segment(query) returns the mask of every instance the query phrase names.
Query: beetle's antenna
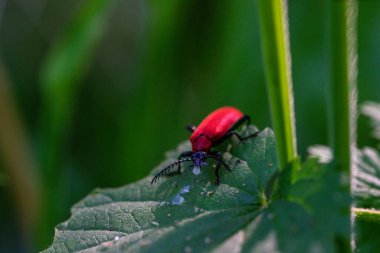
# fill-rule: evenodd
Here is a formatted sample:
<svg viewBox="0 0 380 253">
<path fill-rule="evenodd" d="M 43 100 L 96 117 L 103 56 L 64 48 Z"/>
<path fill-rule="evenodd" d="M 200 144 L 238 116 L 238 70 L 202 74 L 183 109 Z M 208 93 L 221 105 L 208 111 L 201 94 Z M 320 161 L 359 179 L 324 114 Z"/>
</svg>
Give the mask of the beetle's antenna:
<svg viewBox="0 0 380 253">
<path fill-rule="evenodd" d="M 192 159 L 188 158 L 190 159 L 181 159 L 174 162 L 165 168 L 161 170 L 158 174 L 155 175 L 151 182 L 151 184 L 155 183 L 157 180 L 167 174 L 173 168 L 178 165 L 178 166 L 182 163 L 186 161 L 192 161 Z"/>
</svg>

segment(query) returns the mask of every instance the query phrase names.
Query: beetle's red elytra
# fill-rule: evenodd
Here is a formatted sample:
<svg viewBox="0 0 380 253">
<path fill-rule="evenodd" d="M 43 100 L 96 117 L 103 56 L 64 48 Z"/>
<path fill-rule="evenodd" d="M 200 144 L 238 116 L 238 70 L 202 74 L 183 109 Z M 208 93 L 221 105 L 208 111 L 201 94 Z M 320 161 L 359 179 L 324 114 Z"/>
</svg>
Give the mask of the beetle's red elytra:
<svg viewBox="0 0 380 253">
<path fill-rule="evenodd" d="M 200 123 L 198 127 L 192 126 L 187 126 L 187 129 L 192 132 L 190 139 L 192 146 L 192 151 L 186 151 L 180 154 L 178 160 L 168 166 L 155 175 L 151 182 L 152 183 L 156 182 L 161 177 L 165 175 L 176 174 L 181 174 L 181 163 L 188 161 L 193 161 L 193 173 L 196 175 L 200 173 L 200 168 L 207 165 L 206 160 L 210 157 L 218 162 L 215 170 L 216 181 L 216 185 L 219 185 L 220 181 L 220 175 L 219 171 L 221 164 L 225 169 L 230 170 L 228 166 L 222 159 L 222 155 L 220 152 L 210 150 L 214 147 L 219 145 L 234 135 L 241 141 L 255 137 L 259 134 L 259 131 L 251 135 L 242 138 L 235 130 L 245 122 L 249 125 L 250 123 L 250 118 L 248 115 L 244 115 L 241 111 L 233 107 L 222 107 L 212 112 Z M 169 173 L 173 167 L 178 166 L 178 168 L 176 172 Z"/>
<path fill-rule="evenodd" d="M 191 136 L 190 140 L 192 144 L 192 148 L 193 152 L 201 151 L 208 152 L 212 146 L 213 143 L 221 138 L 230 130 L 233 125 L 237 122 L 244 116 L 242 112 L 235 108 L 231 107 L 223 107 L 214 111 L 205 118 L 195 130 Z"/>
</svg>

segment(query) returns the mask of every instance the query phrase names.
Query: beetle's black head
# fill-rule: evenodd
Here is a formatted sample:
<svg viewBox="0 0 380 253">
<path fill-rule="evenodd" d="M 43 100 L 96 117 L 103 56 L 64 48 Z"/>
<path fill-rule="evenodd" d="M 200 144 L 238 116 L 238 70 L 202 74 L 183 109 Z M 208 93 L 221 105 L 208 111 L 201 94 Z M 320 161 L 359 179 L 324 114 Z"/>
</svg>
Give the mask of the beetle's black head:
<svg viewBox="0 0 380 253">
<path fill-rule="evenodd" d="M 193 172 L 196 176 L 197 175 L 200 173 L 200 168 L 207 165 L 206 158 L 207 160 L 207 153 L 203 151 L 197 151 L 192 154 L 193 168 Z"/>
</svg>

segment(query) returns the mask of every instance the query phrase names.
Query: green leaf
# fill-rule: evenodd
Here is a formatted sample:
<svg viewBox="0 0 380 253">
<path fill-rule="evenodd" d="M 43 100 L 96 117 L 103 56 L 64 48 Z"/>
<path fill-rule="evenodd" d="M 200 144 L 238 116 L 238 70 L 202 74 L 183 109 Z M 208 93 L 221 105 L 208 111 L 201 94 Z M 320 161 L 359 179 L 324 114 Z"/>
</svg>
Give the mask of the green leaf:
<svg viewBox="0 0 380 253">
<path fill-rule="evenodd" d="M 271 201 L 270 196 L 265 194 L 279 167 L 276 152 L 275 138 L 271 129 L 265 129 L 256 138 L 241 142 L 234 140 L 220 149 L 229 151 L 223 157 L 233 171 L 222 171 L 222 180 L 220 186 L 214 186 L 215 178 L 211 161 L 198 177 L 185 168 L 183 175 L 164 178 L 154 185 L 149 184 L 153 175 L 176 159 L 180 152 L 191 149 L 188 142 L 181 144 L 176 150 L 166 153 L 167 159 L 154 169 L 151 175 L 133 184 L 115 189 L 101 189 L 95 191 L 73 207 L 71 219 L 57 226 L 53 245 L 44 252 L 73 252 L 77 251 L 92 252 L 98 251 L 113 252 L 272 252 L 334 252 L 334 234 L 344 234 L 348 237 L 349 217 L 344 211 L 336 212 L 342 205 L 334 205 L 333 212 L 329 212 L 329 202 L 325 202 L 323 195 L 344 196 L 344 191 L 333 192 L 339 187 L 326 187 L 326 185 L 339 185 L 339 174 L 330 175 L 327 170 L 328 166 L 320 166 L 317 162 L 305 168 L 309 177 L 297 180 L 294 184 L 289 186 L 293 200 L 279 199 Z M 305 179 L 312 191 L 305 194 L 299 191 L 300 185 Z M 242 134 L 245 135 L 258 131 L 252 126 Z M 347 195 L 338 200 L 344 207 Z M 324 225 L 326 218 L 335 222 L 330 225 Z M 318 182 L 328 176 L 327 183 Z M 323 214 L 317 214 L 325 207 Z M 331 226 L 337 226 L 332 231 Z"/>
<path fill-rule="evenodd" d="M 380 212 L 375 210 L 380 210 L 380 155 L 375 149 L 369 148 L 365 148 L 361 150 L 353 150 L 354 166 L 352 182 L 352 194 L 354 198 L 356 208 L 354 208 L 355 216 L 354 232 L 355 244 L 355 252 L 376 252 L 376 249 L 380 248 L 380 243 L 378 239 L 380 235 Z M 328 147 L 320 146 L 315 146 L 308 151 L 314 156 L 321 157 L 325 161 L 331 158 L 331 151 Z M 327 224 L 333 224 L 330 220 Z"/>
<path fill-rule="evenodd" d="M 355 153 L 355 161 L 357 169 L 354 172 L 353 188 L 353 192 L 355 197 L 357 207 L 366 208 L 373 208 L 380 209 L 380 157 L 379 153 L 375 150 L 371 148 L 365 148 L 362 150 L 357 150 Z"/>
<path fill-rule="evenodd" d="M 376 252 L 380 247 L 380 243 L 378 239 L 380 235 L 380 217 L 379 213 L 380 207 L 380 155 L 375 149 L 369 148 L 364 148 L 363 150 L 356 152 L 355 161 L 357 169 L 354 172 L 353 188 L 357 207 L 361 209 L 356 209 L 355 230 L 355 251 L 363 253 L 370 252 Z M 370 118 L 373 129 L 373 136 L 380 141 L 380 104 L 372 102 L 367 102 L 362 107 L 362 113 Z M 374 207 L 377 211 L 373 209 Z"/>
<path fill-rule="evenodd" d="M 355 252 L 362 253 L 368 253 L 377 252 L 380 247 L 379 237 L 380 235 L 380 223 L 371 221 L 357 219 L 355 222 Z"/>
<path fill-rule="evenodd" d="M 353 150 L 353 161 L 354 165 L 352 183 L 352 193 L 355 199 L 355 207 L 366 208 L 373 208 L 380 209 L 380 154 L 375 149 L 366 147 L 361 150 L 357 149 Z M 319 146 L 314 146 L 308 149 L 309 153 L 312 157 L 317 157 L 318 160 L 325 163 L 331 161 L 331 149 L 325 146 L 317 145 Z"/>
<path fill-rule="evenodd" d="M 371 148 L 365 148 L 362 150 L 356 152 L 355 161 L 356 159 L 357 168 L 354 172 L 353 191 L 357 207 L 362 207 L 355 210 L 356 217 L 355 222 L 355 252 L 365 253 L 376 252 L 380 247 L 380 243 L 378 239 L 380 236 L 380 212 L 374 209 L 380 210 L 380 156 L 378 152 Z"/>
<path fill-rule="evenodd" d="M 377 139 L 380 140 L 380 105 L 379 103 L 371 102 L 367 102 L 365 103 L 364 103 L 361 109 L 362 113 L 363 114 L 370 118 L 372 127 L 374 128 L 373 132 L 373 136 Z"/>
</svg>

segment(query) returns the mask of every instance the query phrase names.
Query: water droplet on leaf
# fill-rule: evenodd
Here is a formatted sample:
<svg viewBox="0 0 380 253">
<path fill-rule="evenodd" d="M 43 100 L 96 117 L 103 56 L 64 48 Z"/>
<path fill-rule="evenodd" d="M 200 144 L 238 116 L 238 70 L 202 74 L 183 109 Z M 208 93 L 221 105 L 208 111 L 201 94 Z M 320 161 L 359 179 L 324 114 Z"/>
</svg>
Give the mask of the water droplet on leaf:
<svg viewBox="0 0 380 253">
<path fill-rule="evenodd" d="M 175 205 L 180 205 L 184 202 L 184 198 L 178 194 L 172 199 L 172 204 Z"/>
<path fill-rule="evenodd" d="M 181 194 L 184 194 L 189 192 L 190 191 L 190 187 L 191 186 L 187 185 L 183 187 L 180 191 Z"/>
<path fill-rule="evenodd" d="M 194 175 L 199 175 L 200 173 L 200 167 L 196 166 L 194 166 L 192 171 Z"/>
</svg>

